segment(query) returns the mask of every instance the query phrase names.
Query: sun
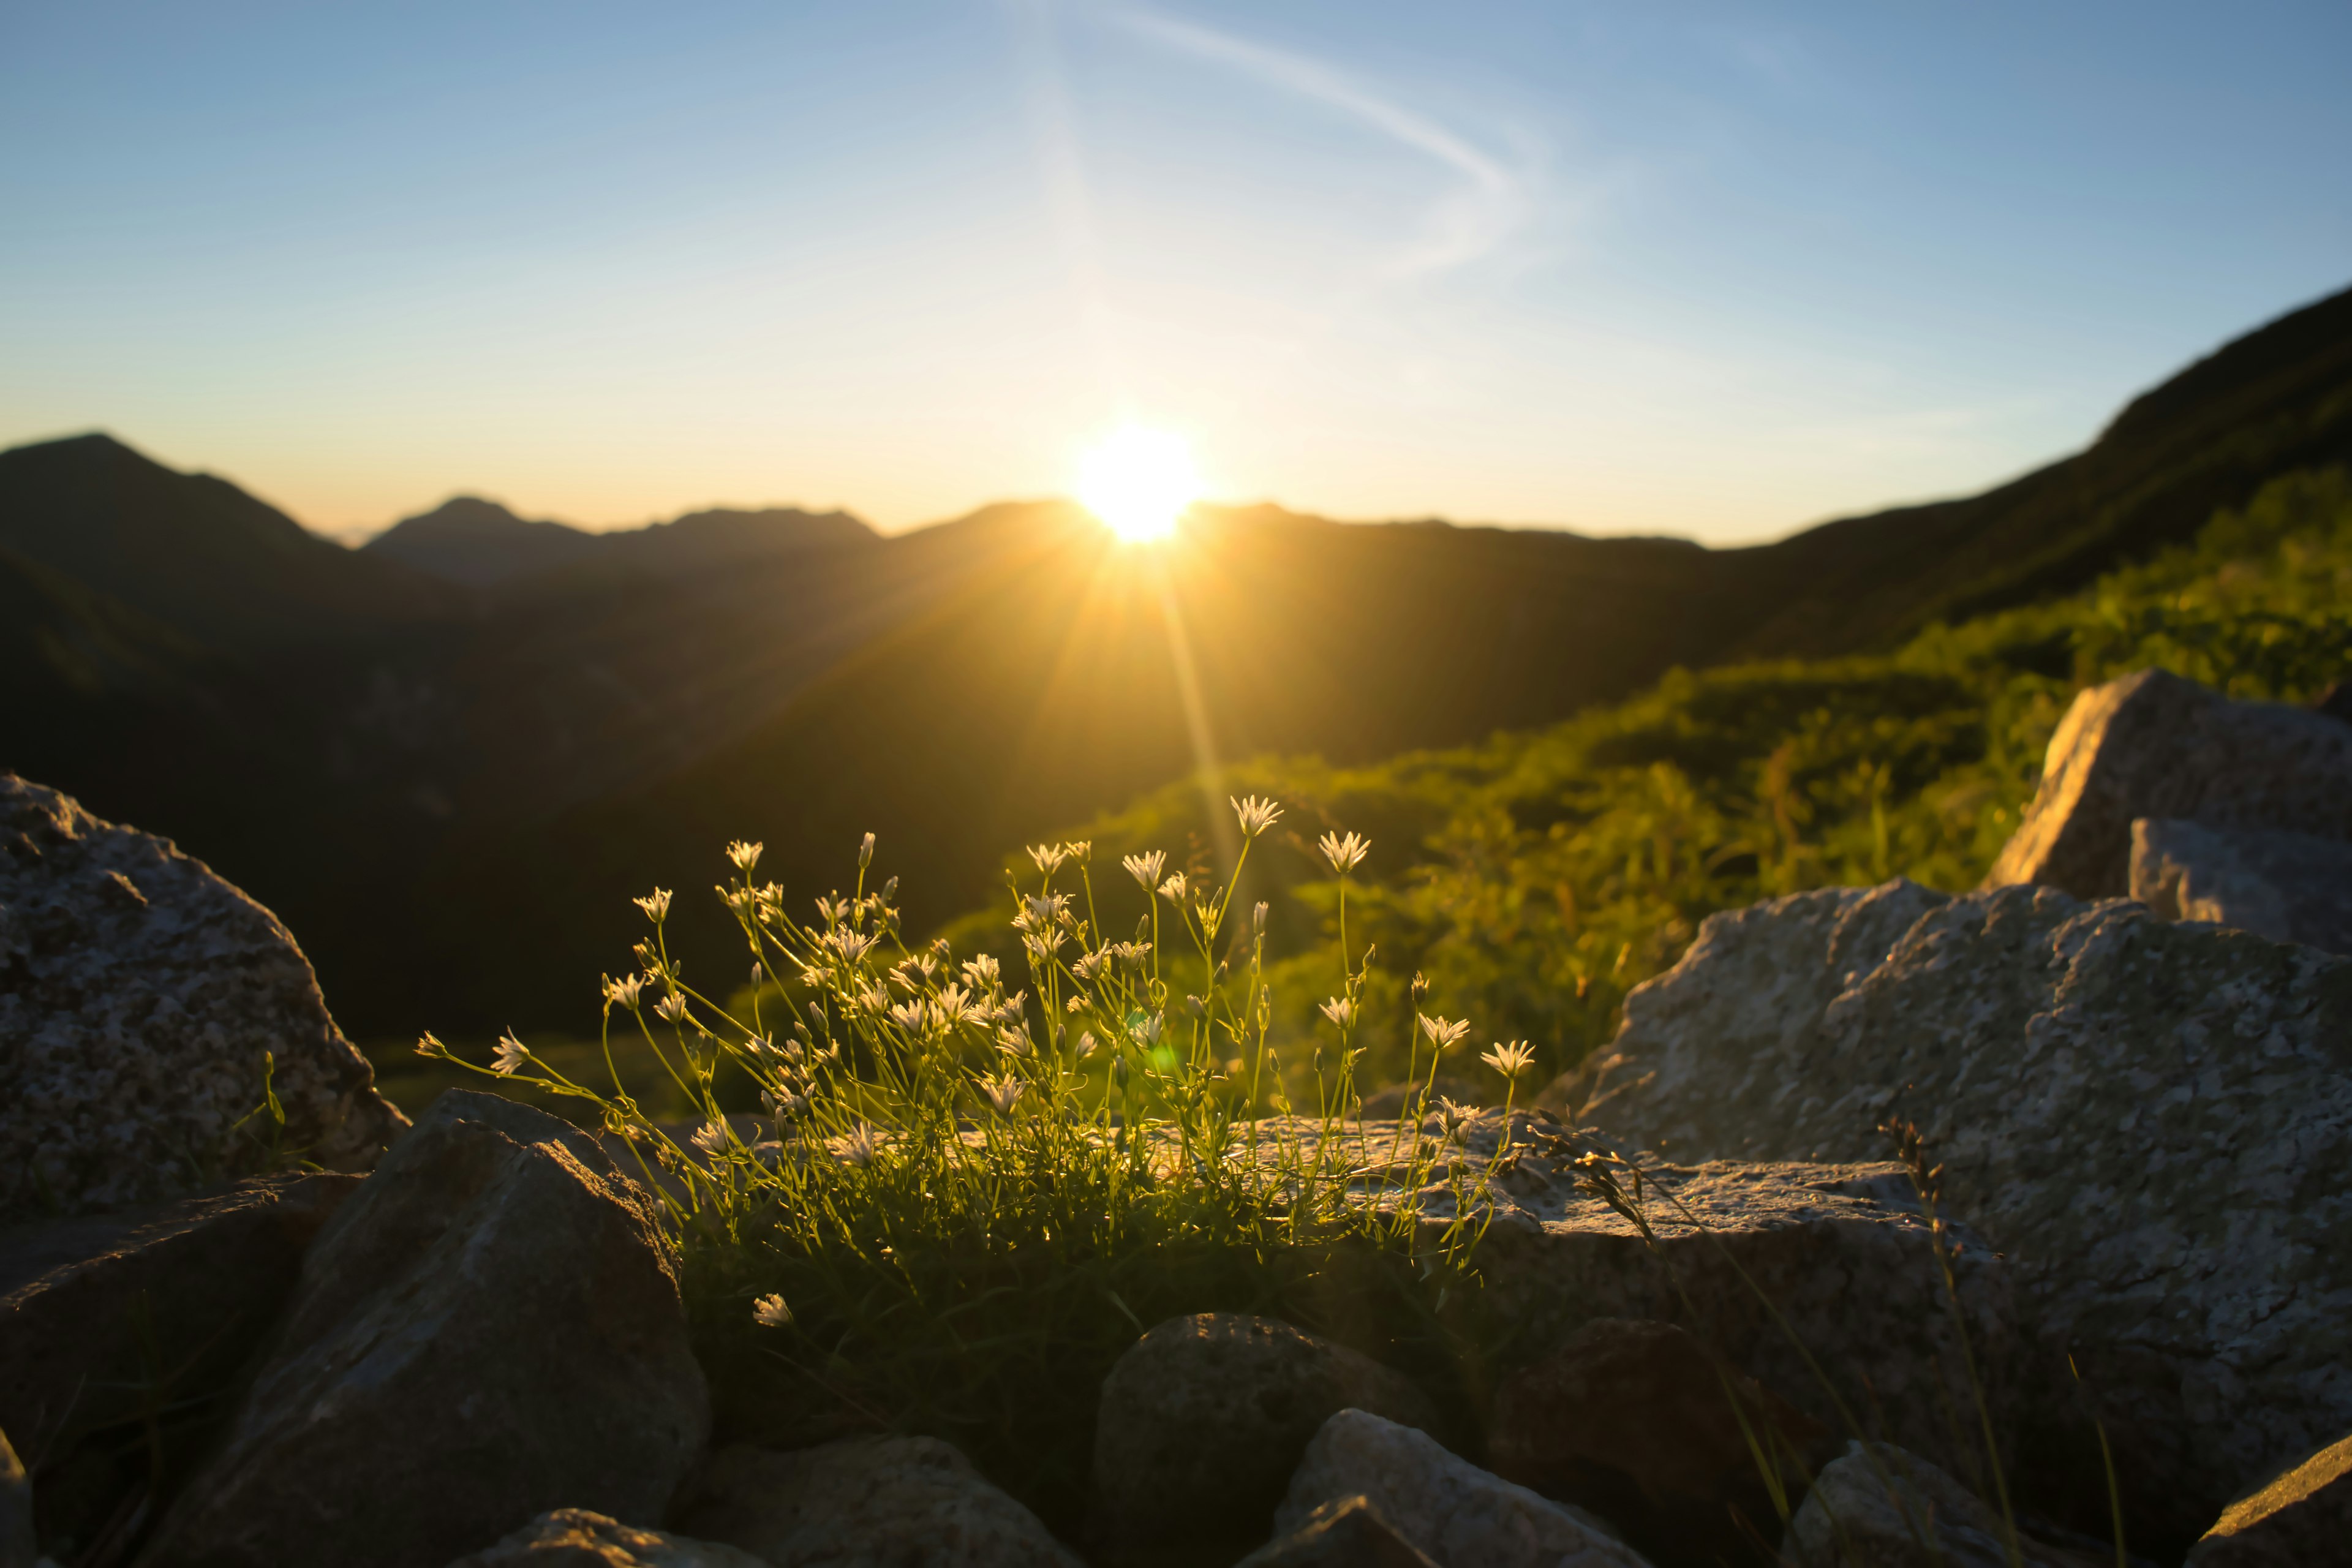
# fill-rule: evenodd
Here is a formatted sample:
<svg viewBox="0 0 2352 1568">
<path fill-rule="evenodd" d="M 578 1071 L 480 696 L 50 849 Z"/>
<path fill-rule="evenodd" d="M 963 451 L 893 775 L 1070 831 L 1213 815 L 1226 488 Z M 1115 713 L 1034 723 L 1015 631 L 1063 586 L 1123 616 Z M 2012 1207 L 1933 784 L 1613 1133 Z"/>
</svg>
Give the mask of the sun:
<svg viewBox="0 0 2352 1568">
<path fill-rule="evenodd" d="M 1199 488 L 1189 448 L 1181 438 L 1168 432 L 1129 426 L 1109 434 L 1081 458 L 1076 487 L 1078 500 L 1118 536 L 1132 542 L 1168 537 L 1183 511 L 1197 499 Z"/>
</svg>

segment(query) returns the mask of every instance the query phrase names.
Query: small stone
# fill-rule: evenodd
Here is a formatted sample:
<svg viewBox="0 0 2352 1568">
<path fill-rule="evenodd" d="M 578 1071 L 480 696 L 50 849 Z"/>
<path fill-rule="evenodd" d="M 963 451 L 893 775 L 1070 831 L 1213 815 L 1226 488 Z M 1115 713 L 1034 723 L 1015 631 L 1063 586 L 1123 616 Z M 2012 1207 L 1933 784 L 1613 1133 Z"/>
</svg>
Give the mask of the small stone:
<svg viewBox="0 0 2352 1568">
<path fill-rule="evenodd" d="M 449 1568 L 772 1568 L 761 1560 L 736 1548 L 620 1523 L 606 1516 L 576 1508 L 548 1511 L 488 1549 L 455 1562 Z"/>
<path fill-rule="evenodd" d="M 2008 1534 L 1998 1514 L 1942 1469 L 1894 1445 L 1876 1444 L 1874 1456 L 1859 1442 L 1852 1442 L 1845 1454 L 1823 1468 L 1789 1527 L 1781 1555 L 1795 1568 L 2009 1568 Z M 2025 1568 L 2097 1568 L 2102 1559 L 2047 1545 L 2020 1533 L 2017 1542 Z"/>
<path fill-rule="evenodd" d="M 2318 1452 L 2231 1505 L 2189 1552 L 2183 1568 L 2295 1568 L 2352 1558 L 2352 1435 Z"/>
<path fill-rule="evenodd" d="M 1121 1355 L 1101 1385 L 1093 1466 L 1096 1500 L 1105 1532 L 1116 1548 L 1240 1550 L 1265 1539 L 1272 1515 L 1308 1441 L 1334 1412 L 1353 1406 L 1422 1428 L 1436 1425 L 1437 1414 L 1428 1396 L 1402 1375 L 1362 1355 L 1276 1320 L 1236 1314 L 1203 1313 L 1160 1323 Z"/>
<path fill-rule="evenodd" d="M 398 1568 L 449 1561 L 551 1508 L 581 1507 L 634 1523 L 653 1524 L 709 1436 L 709 1396 L 692 1352 L 671 1249 L 656 1220 L 652 1198 L 622 1173 L 592 1137 L 539 1110 L 490 1095 L 447 1090 L 312 1243 L 286 1321 L 218 1449 L 165 1519 L 142 1568 L 332 1562 L 345 1568 Z"/>
<path fill-rule="evenodd" d="M 1286 1536 L 1305 1529 L 1325 1505 L 1362 1496 L 1398 1535 L 1444 1568 L 1646 1568 L 1646 1561 L 1594 1521 L 1479 1468 L 1448 1452 L 1425 1433 L 1359 1410 L 1344 1410 L 1330 1417 L 1309 1443 L 1276 1518 L 1276 1531 Z"/>
<path fill-rule="evenodd" d="M 1437 1568 L 1430 1558 L 1396 1532 L 1365 1497 L 1360 1495 L 1318 1507 L 1297 1531 L 1270 1542 L 1241 1561 L 1234 1568 Z"/>
<path fill-rule="evenodd" d="M 1739 1561 L 1758 1556 L 1755 1543 L 1776 1536 L 1781 1528 L 1748 1436 L 1763 1446 L 1790 1493 L 1802 1494 L 1808 1455 L 1825 1431 L 1755 1380 L 1723 1363 L 1680 1326 L 1655 1321 L 1601 1319 L 1585 1323 L 1551 1356 L 1508 1377 L 1498 1391 L 1489 1445 L 1490 1464 L 1497 1473 L 1554 1500 L 1580 1505 L 1610 1520 L 1645 1554 L 1665 1561 Z"/>
<path fill-rule="evenodd" d="M 16 847 L 0 857 L 0 1217 L 92 1212 L 159 1200 L 263 1167 L 275 1130 L 248 1118 L 264 1104 L 264 1053 L 275 1058 L 272 1085 L 286 1115 L 281 1151 L 336 1171 L 365 1171 L 408 1121 L 374 1090 L 372 1068 L 330 1018 L 310 966 L 288 930 L 259 905 L 167 840 L 95 818 L 66 795 L 0 773 L 0 840 Z"/>
<path fill-rule="evenodd" d="M 944 1441 L 929 1437 L 865 1437 L 787 1453 L 738 1446 L 713 1453 L 683 1484 L 669 1516 L 672 1525 L 693 1537 L 732 1544 L 778 1568 L 1079 1568 L 1078 1559 L 1053 1537 L 1033 1512 L 981 1477 L 966 1458 Z"/>
</svg>

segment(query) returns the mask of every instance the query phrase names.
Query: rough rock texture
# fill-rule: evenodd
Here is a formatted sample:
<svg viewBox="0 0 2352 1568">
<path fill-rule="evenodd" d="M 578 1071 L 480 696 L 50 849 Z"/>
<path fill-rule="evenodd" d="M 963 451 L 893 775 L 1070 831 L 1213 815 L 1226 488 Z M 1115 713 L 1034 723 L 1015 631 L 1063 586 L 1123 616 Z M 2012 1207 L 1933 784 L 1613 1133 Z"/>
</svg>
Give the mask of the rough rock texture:
<svg viewBox="0 0 2352 1568">
<path fill-rule="evenodd" d="M 654 1220 L 650 1200 L 583 1134 L 545 1113 L 488 1095 L 446 1091 L 312 1243 L 288 1319 L 216 1455 L 185 1490 L 143 1562 L 159 1565 L 333 1562 L 357 1568 L 446 1562 L 554 1507 L 584 1507 L 633 1522 L 653 1523 L 709 1436 L 708 1392 L 692 1355 L 672 1257 Z"/>
<path fill-rule="evenodd" d="M 1969 1409 L 1968 1384 L 1925 1221 L 1911 1208 L 1909 1185 L 1894 1164 L 1719 1161 L 1685 1165 L 1647 1162 L 1640 1197 L 1655 1245 L 1602 1199 L 1583 1189 L 1575 1160 L 1592 1145 L 1540 1117 L 1514 1112 L 1513 1147 L 1492 1183 L 1493 1216 L 1476 1253 L 1488 1307 L 1531 1357 L 1547 1353 L 1595 1317 L 1675 1321 L 1823 1426 L 1845 1436 L 1840 1400 L 1871 1430 L 1968 1468 L 1966 1444 L 1953 1452 L 1944 1402 Z M 1958 1275 L 1965 1321 L 1998 1408 L 2009 1412 L 2038 1389 L 2046 1369 L 2031 1363 L 2015 1310 L 2007 1264 L 1966 1231 Z M 1473 1183 L 1499 1142 L 1502 1113 L 1489 1110 L 1465 1127 L 1459 1162 Z M 1424 1194 L 1428 1224 L 1442 1226 L 1454 1200 L 1444 1187 Z M 1835 1394 L 1823 1387 L 1807 1363 L 1809 1351 L 1830 1376 Z"/>
<path fill-rule="evenodd" d="M 1432 1560 L 1396 1531 L 1365 1497 L 1360 1495 L 1318 1507 L 1297 1530 L 1274 1541 L 1242 1560 L 1234 1568 L 1436 1568 Z"/>
<path fill-rule="evenodd" d="M 2007 1533 L 1998 1513 L 1931 1463 L 1891 1445 L 1878 1445 L 1875 1459 L 1857 1441 L 1820 1474 L 1810 1494 L 1790 1521 L 1782 1555 L 1796 1568 L 2008 1568 Z M 2096 1568 L 2103 1559 L 2050 1546 L 2021 1534 L 2017 1541 L 2025 1568 Z"/>
<path fill-rule="evenodd" d="M 2280 831 L 2210 828 L 2189 821 L 2143 818 L 2133 822 L 2128 894 L 2163 919 L 2213 921 L 2283 942 L 2301 942 L 2336 953 L 2352 954 L 2352 844 Z"/>
<path fill-rule="evenodd" d="M 153 1366 L 173 1372 L 171 1408 L 159 1432 L 175 1458 L 228 1415 L 249 1356 L 267 1340 L 297 1283 L 306 1244 L 362 1179 L 350 1174 L 251 1177 L 226 1191 L 109 1217 L 84 1216 L 28 1224 L 0 1233 L 0 1424 L 37 1466 L 47 1536 L 89 1543 L 110 1519 L 136 1507 L 150 1478 L 145 1445 L 122 1441 L 142 1417 L 142 1391 Z"/>
<path fill-rule="evenodd" d="M 726 1544 L 698 1541 L 621 1523 L 606 1516 L 576 1508 L 548 1511 L 489 1548 L 452 1563 L 449 1568 L 771 1568 L 761 1559 Z"/>
<path fill-rule="evenodd" d="M 2121 896 L 2127 888 L 2131 823 L 2137 818 L 2187 818 L 2215 827 L 2280 829 L 2341 840 L 2352 838 L 2352 728 L 2328 715 L 2281 705 L 2241 702 L 2164 671 L 2151 668 L 2080 693 L 2051 740 L 2037 795 L 1987 879 L 1987 887 L 2040 882 L 2085 899 Z"/>
<path fill-rule="evenodd" d="M 1497 1392 L 1488 1442 L 1488 1464 L 1497 1474 L 1555 1500 L 1575 1503 L 1611 1520 L 1646 1555 L 1664 1561 L 1738 1561 L 1758 1557 L 1752 1542 L 1776 1535 L 1780 1524 L 1748 1435 L 1763 1444 L 1790 1492 L 1801 1494 L 1807 1475 L 1827 1456 L 1818 1452 L 1825 1430 L 1751 1378 L 1723 1363 L 1686 1330 L 1658 1321 L 1600 1319 L 1583 1325 L 1553 1355 L 1508 1376 Z"/>
<path fill-rule="evenodd" d="M 2298 1568 L 2303 1565 L 2352 1560 L 2352 1436 L 2344 1437 L 2231 1505 L 2189 1552 L 2184 1568 Z"/>
<path fill-rule="evenodd" d="M 1947 1209 L 1978 1226 L 2017 1264 L 2021 1303 L 2054 1345 L 2072 1350 L 2116 1442 L 2136 1535 L 2188 1542 L 2253 1478 L 2352 1426 L 2352 960 L 2209 926 L 2164 923 L 2134 903 L 2084 904 L 2053 889 L 2011 888 L 1950 900 L 1902 882 L 1801 894 L 1710 918 L 1679 965 L 1632 994 L 1616 1046 L 1636 1087 L 1599 1107 L 1604 1131 L 1680 1156 L 1859 1158 L 1885 1145 L 1873 1127 L 1891 1110 L 1916 1119 L 1947 1173 Z"/>
<path fill-rule="evenodd" d="M 940 1440 L 926 1437 L 848 1439 L 792 1453 L 738 1447 L 715 1452 L 682 1486 L 669 1519 L 675 1527 L 694 1537 L 731 1543 L 779 1568 L 1069 1568 L 1079 1563 L 1027 1509 L 981 1477 L 962 1454 Z"/>
<path fill-rule="evenodd" d="M 31 1489 L 27 1473 L 4 1430 L 0 1432 L 0 1568 L 32 1568 L 39 1554 L 35 1528 Z"/>
<path fill-rule="evenodd" d="M 84 1212 L 154 1200 L 251 1167 L 258 1146 L 231 1130 L 263 1102 L 263 1053 L 275 1055 L 275 1088 L 286 1112 L 285 1146 L 334 1170 L 364 1170 L 407 1121 L 373 1089 L 373 1070 L 330 1019 L 311 970 L 289 931 L 267 910 L 166 840 L 97 819 L 58 792 L 0 773 L 0 1212 Z"/>
<path fill-rule="evenodd" d="M 1362 1496 L 1400 1535 L 1444 1568 L 1647 1568 L 1643 1558 L 1577 1512 L 1500 1479 L 1448 1452 L 1423 1432 L 1351 1409 L 1331 1416 L 1308 1445 L 1276 1517 L 1276 1527 L 1284 1535 L 1301 1531 L 1326 1504 Z"/>
<path fill-rule="evenodd" d="M 1115 1547 L 1227 1547 L 1238 1552 L 1263 1539 L 1299 1456 L 1328 1415 L 1351 1406 L 1427 1429 L 1438 1416 L 1427 1396 L 1407 1379 L 1370 1359 L 1273 1319 L 1205 1312 L 1160 1323 L 1117 1361 L 1101 1386 L 1092 1478 L 1104 1532 Z"/>
</svg>

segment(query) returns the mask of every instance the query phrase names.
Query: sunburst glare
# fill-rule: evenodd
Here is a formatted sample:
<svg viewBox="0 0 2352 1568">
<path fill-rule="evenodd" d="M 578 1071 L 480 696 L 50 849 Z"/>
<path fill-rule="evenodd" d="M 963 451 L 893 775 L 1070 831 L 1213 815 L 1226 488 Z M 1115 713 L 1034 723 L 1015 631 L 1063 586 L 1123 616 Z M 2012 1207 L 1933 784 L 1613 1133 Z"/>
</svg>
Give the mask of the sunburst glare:
<svg viewBox="0 0 2352 1568">
<path fill-rule="evenodd" d="M 1087 509 L 1122 539 L 1137 542 L 1163 538 L 1173 531 L 1176 521 L 1198 496 L 1199 485 L 1187 443 L 1172 433 L 1129 426 L 1109 434 L 1080 459 L 1076 497 Z"/>
</svg>

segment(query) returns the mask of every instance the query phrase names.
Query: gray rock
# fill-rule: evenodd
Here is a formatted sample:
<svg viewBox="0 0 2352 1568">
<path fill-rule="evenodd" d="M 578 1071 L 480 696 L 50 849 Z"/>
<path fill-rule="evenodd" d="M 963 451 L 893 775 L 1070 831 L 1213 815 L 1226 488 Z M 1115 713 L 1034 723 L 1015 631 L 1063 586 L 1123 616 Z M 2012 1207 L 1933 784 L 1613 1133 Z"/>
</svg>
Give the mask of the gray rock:
<svg viewBox="0 0 2352 1568">
<path fill-rule="evenodd" d="M 964 1456 L 945 1442 L 927 1437 L 852 1438 L 792 1453 L 738 1447 L 717 1451 L 687 1480 L 671 1512 L 671 1523 L 689 1535 L 735 1545 L 780 1568 L 1077 1568 L 1078 1562 L 1030 1510 L 981 1477 Z"/>
<path fill-rule="evenodd" d="M 2352 728 L 2327 715 L 2284 705 L 2239 702 L 2162 670 L 2151 668 L 2079 693 L 2049 744 L 2039 788 L 2020 826 L 1998 858 L 1986 886 L 2044 883 L 2085 899 L 2119 896 L 2126 892 L 2132 821 L 2141 817 L 2190 819 L 2216 827 L 2274 829 L 2352 840 Z"/>
<path fill-rule="evenodd" d="M 1652 1238 L 1588 1189 L 1575 1162 L 1589 1142 L 1521 1115 L 1490 1194 L 1493 1212 L 1475 1257 L 1487 1309 L 1538 1354 L 1599 1318 L 1672 1321 L 1835 1436 L 1883 1435 L 1967 1468 L 1968 1439 L 1954 1440 L 1945 1409 L 1972 1409 L 1967 1373 L 1926 1223 L 1912 1207 L 1908 1182 L 1893 1163 L 1721 1161 L 1672 1164 L 1646 1160 L 1640 1199 Z M 2021 1332 L 2008 1265 L 1965 1226 L 1956 1273 L 1963 1320 L 1996 1407 L 2005 1415 L 2032 1405 L 2046 1374 Z M 1488 1111 L 1465 1127 L 1461 1159 L 1472 1182 L 1498 1142 L 1501 1113 Z M 1434 1187 L 1423 1195 L 1433 1227 L 1451 1213 L 1451 1193 Z"/>
<path fill-rule="evenodd" d="M 183 1494 L 142 1562 L 152 1566 L 331 1561 L 353 1568 L 444 1563 L 553 1507 L 583 1507 L 634 1523 L 654 1523 L 709 1435 L 709 1396 L 692 1353 L 672 1255 L 646 1193 L 622 1174 L 590 1136 L 533 1109 L 483 1094 L 446 1091 L 323 1229 L 309 1253 L 289 1317 L 216 1455 Z"/>
<path fill-rule="evenodd" d="M 2142 818 L 2133 822 L 2128 894 L 2163 919 L 2210 921 L 2248 931 L 2281 942 L 2296 942 L 2341 954 L 2352 954 L 2352 843 L 2279 831 L 2210 828 L 2194 822 Z"/>
<path fill-rule="evenodd" d="M 1581 1514 L 1493 1475 L 1446 1451 L 1426 1433 L 1350 1409 L 1330 1416 L 1306 1449 L 1275 1522 L 1284 1536 L 1305 1530 L 1324 1506 L 1361 1496 L 1404 1539 L 1443 1568 L 1647 1568 L 1644 1559 Z"/>
<path fill-rule="evenodd" d="M 1679 1156 L 1857 1159 L 1885 1144 L 1874 1127 L 1892 1110 L 1916 1118 L 1946 1174 L 1946 1209 L 1975 1225 L 2015 1262 L 2021 1303 L 2052 1344 L 2073 1352 L 2116 1442 L 2136 1537 L 2188 1544 L 2242 1485 L 2352 1425 L 2352 961 L 2205 925 L 2167 923 L 2126 901 L 2085 905 L 2053 889 L 2011 888 L 1949 900 L 1899 883 L 1801 894 L 1709 919 L 1680 964 L 1630 995 L 1616 1047 L 1639 1085 L 1599 1107 L 1603 1131 Z M 2085 1433 L 2067 1452 L 2092 1456 L 2084 1491 L 2100 1496 L 2095 1444 Z M 1889 910 L 1925 910 L 1886 948 Z"/>
<path fill-rule="evenodd" d="M 1234 1568 L 1437 1568 L 1431 1559 L 1393 1530 L 1364 1495 L 1318 1506 L 1297 1530 L 1270 1542 L 1242 1560 Z"/>
<path fill-rule="evenodd" d="M 2231 1505 L 2189 1552 L 2183 1568 L 2294 1568 L 2352 1557 L 2352 1436 L 2347 1436 L 2289 1469 Z"/>
<path fill-rule="evenodd" d="M 772 1568 L 760 1558 L 726 1544 L 698 1541 L 621 1523 L 608 1517 L 581 1509 L 562 1509 L 546 1512 L 489 1548 L 452 1563 L 449 1568 Z"/>
<path fill-rule="evenodd" d="M 1406 1378 L 1366 1357 L 1275 1320 L 1234 1314 L 1204 1313 L 1160 1323 L 1120 1356 L 1102 1384 L 1093 1462 L 1095 1493 L 1104 1531 L 1116 1548 L 1243 1548 L 1264 1538 L 1302 1450 L 1331 1414 L 1351 1406 L 1423 1428 L 1436 1425 L 1437 1413 L 1425 1394 Z"/>
<path fill-rule="evenodd" d="M 0 1568 L 33 1568 L 39 1555 L 35 1526 L 31 1486 L 26 1468 L 11 1444 L 5 1430 L 0 1430 Z"/>
<path fill-rule="evenodd" d="M 251 1356 L 273 1330 L 297 1283 L 305 1246 L 362 1178 L 326 1173 L 249 1178 L 223 1193 L 156 1205 L 128 1214 L 35 1222 L 0 1234 L 0 1429 L 12 1433 L 38 1469 L 51 1535 L 90 1544 L 108 1521 L 135 1509 L 153 1478 L 144 1442 L 123 1459 L 123 1432 L 143 1430 L 148 1393 L 159 1377 L 168 1377 L 168 1399 L 156 1434 L 172 1463 L 163 1478 L 166 1486 L 184 1473 L 180 1460 L 232 1411 Z"/>
<path fill-rule="evenodd" d="M 89 1212 L 152 1201 L 258 1167 L 263 1143 L 234 1129 L 263 1102 L 263 1054 L 275 1056 L 275 1088 L 285 1111 L 284 1147 L 331 1170 L 365 1170 L 407 1121 L 373 1089 L 373 1070 L 330 1019 L 311 970 L 290 934 L 269 912 L 166 840 L 94 818 L 68 795 L 0 773 L 0 1214 Z"/>
<path fill-rule="evenodd" d="M 1857 1441 L 1823 1470 L 1790 1521 L 1782 1554 L 1794 1568 L 2009 1568 L 2009 1532 L 1998 1512 L 1931 1463 L 1892 1445 L 1876 1444 L 1874 1455 Z M 2103 1560 L 2048 1545 L 2020 1533 L 2015 1537 L 2025 1568 L 2095 1568 Z"/>
</svg>

